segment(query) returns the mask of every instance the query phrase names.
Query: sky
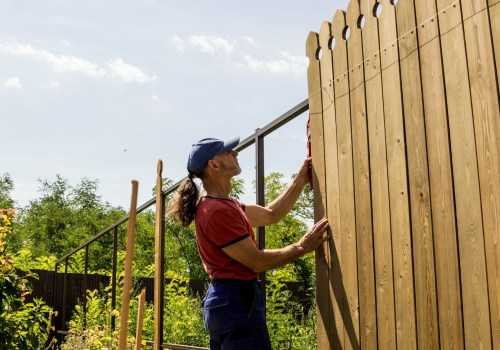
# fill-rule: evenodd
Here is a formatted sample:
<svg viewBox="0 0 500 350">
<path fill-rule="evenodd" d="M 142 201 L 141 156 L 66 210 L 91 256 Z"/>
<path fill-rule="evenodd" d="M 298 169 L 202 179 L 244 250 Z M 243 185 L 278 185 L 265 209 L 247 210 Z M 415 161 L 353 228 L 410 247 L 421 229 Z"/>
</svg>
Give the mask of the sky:
<svg viewBox="0 0 500 350">
<path fill-rule="evenodd" d="M 126 208 L 130 206 L 131 180 L 139 180 L 138 205 L 152 198 L 158 159 L 163 161 L 163 177 L 178 181 L 187 175 L 186 160 L 192 144 L 205 137 L 227 139 L 238 136 L 244 139 L 307 98 L 305 42 L 309 31 L 318 31 L 322 22 L 331 20 L 336 9 L 346 9 L 348 0 L 255 0 L 246 2 L 231 0 L 196 0 L 182 1 L 160 0 L 44 0 L 40 1 L 0 0 L 0 176 L 9 173 L 14 182 L 13 198 L 19 208 L 39 196 L 40 180 L 54 181 L 57 173 L 75 187 L 83 178 L 98 180 L 98 193 L 105 202 Z M 265 139 L 265 173 L 280 171 L 288 179 L 299 167 L 306 155 L 306 113 L 299 117 Z M 239 154 L 243 178 L 250 194 L 255 172 L 254 147 L 250 147 Z"/>
</svg>

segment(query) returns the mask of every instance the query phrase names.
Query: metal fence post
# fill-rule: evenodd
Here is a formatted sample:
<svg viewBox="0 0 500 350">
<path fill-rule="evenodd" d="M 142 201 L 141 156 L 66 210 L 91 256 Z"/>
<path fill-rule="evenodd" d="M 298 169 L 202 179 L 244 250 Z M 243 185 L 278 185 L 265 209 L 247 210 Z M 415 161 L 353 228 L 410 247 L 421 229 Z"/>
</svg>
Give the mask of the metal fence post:
<svg viewBox="0 0 500 350">
<path fill-rule="evenodd" d="M 85 329 L 86 325 L 86 316 L 87 308 L 86 293 L 88 286 L 88 261 L 89 245 L 85 245 L 85 256 L 84 271 L 83 292 L 83 326 Z"/>
<path fill-rule="evenodd" d="M 52 294 L 53 292 L 52 299 L 52 306 L 53 310 L 57 312 L 56 303 L 57 298 L 56 297 L 57 281 L 57 277 L 58 263 L 56 262 L 55 264 L 53 280 L 52 287 Z M 53 327 L 51 331 L 51 335 L 52 335 L 50 339 L 52 339 L 56 337 L 56 332 L 57 328 L 55 319 L 57 318 L 53 316 L 51 319 L 51 326 Z"/>
<path fill-rule="evenodd" d="M 66 317 L 67 312 L 68 286 L 68 274 L 67 276 L 68 270 L 68 261 L 69 257 L 66 257 L 65 260 L 64 278 L 63 287 L 63 297 L 62 318 L 62 323 L 61 328 L 64 332 L 65 329 Z"/>
<path fill-rule="evenodd" d="M 112 311 L 116 309 L 116 288 L 117 280 L 116 282 L 117 266 L 117 259 L 118 231 L 118 227 L 114 225 L 113 230 L 113 244 L 112 267 L 112 271 L 111 282 L 112 288 L 111 305 Z M 111 318 L 111 330 L 113 331 L 115 330 L 116 316 L 112 312 Z"/>
<path fill-rule="evenodd" d="M 263 206 L 265 206 L 264 178 L 264 137 L 260 135 L 260 129 L 257 129 L 255 133 L 255 142 L 256 164 L 256 204 Z M 258 227 L 257 230 L 258 241 L 258 245 L 261 250 L 265 249 L 265 227 Z M 265 302 L 266 298 L 266 273 L 265 271 L 260 274 L 261 287 L 261 291 Z"/>
</svg>

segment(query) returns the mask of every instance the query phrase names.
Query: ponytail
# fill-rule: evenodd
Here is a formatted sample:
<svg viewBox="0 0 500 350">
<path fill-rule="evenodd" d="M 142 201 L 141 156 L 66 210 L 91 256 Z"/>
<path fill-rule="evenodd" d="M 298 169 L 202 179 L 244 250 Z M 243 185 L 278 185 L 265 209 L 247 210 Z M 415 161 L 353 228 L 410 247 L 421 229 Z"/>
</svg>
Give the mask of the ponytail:
<svg viewBox="0 0 500 350">
<path fill-rule="evenodd" d="M 188 177 L 180 183 L 177 193 L 171 201 L 169 207 L 168 212 L 174 221 L 181 223 L 185 227 L 189 226 L 195 218 L 196 212 L 196 207 L 199 194 L 199 191 L 197 186 L 193 179 L 195 174 L 189 173 Z"/>
</svg>

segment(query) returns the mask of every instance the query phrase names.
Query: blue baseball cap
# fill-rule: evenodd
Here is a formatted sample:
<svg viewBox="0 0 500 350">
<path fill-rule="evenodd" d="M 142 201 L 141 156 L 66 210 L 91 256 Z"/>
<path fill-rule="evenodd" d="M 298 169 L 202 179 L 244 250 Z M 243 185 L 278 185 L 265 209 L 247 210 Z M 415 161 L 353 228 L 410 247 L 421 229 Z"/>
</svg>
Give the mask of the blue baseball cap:
<svg viewBox="0 0 500 350">
<path fill-rule="evenodd" d="M 228 151 L 233 149 L 239 144 L 240 138 L 239 137 L 231 139 L 224 141 L 219 139 L 213 138 L 206 138 L 201 140 L 194 144 L 189 155 L 187 166 L 187 170 L 192 173 L 196 175 L 201 174 L 203 170 L 211 159 L 216 155 L 220 153 Z"/>
</svg>

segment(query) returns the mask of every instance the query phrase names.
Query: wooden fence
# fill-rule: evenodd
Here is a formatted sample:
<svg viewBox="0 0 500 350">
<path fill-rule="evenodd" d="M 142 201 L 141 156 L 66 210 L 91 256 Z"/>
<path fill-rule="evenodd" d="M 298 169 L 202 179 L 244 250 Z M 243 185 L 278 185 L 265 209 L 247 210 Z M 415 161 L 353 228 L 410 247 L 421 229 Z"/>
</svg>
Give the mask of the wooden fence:
<svg viewBox="0 0 500 350">
<path fill-rule="evenodd" d="M 67 274 L 44 270 L 31 270 L 37 277 L 27 277 L 33 288 L 33 292 L 27 296 L 27 301 L 32 301 L 33 298 L 40 298 L 58 312 L 58 315 L 53 318 L 53 325 L 56 330 L 68 329 L 62 325 L 62 314 L 65 313 L 68 320 L 74 311 L 77 304 L 81 304 L 85 293 L 84 283 L 85 275 L 77 273 L 69 273 Z M 292 298 L 302 302 L 304 308 L 308 310 L 311 306 L 309 294 L 309 287 L 306 283 L 300 282 L 283 282 L 287 291 L 290 291 Z M 110 276 L 98 274 L 87 274 L 87 290 L 98 290 L 104 293 L 104 288 L 110 285 Z M 141 289 L 146 288 L 146 302 L 154 303 L 154 278 L 138 278 L 134 283 L 134 297 Z M 209 280 L 198 279 L 188 281 L 189 289 L 193 295 L 203 298 L 209 285 Z M 66 294 L 64 291 L 64 281 L 66 277 L 67 289 Z M 173 280 L 166 278 L 164 284 L 168 284 Z M 23 276 L 28 275 L 20 270 L 19 274 Z"/>
<path fill-rule="evenodd" d="M 318 349 L 500 349 L 500 123 L 498 77 L 500 61 L 500 0 L 351 0 L 346 12 L 336 10 L 331 21 L 322 23 L 319 33 L 311 32 L 307 40 L 309 105 L 310 109 L 316 219 L 328 216 L 333 235 L 332 240 L 317 255 Z"/>
</svg>

